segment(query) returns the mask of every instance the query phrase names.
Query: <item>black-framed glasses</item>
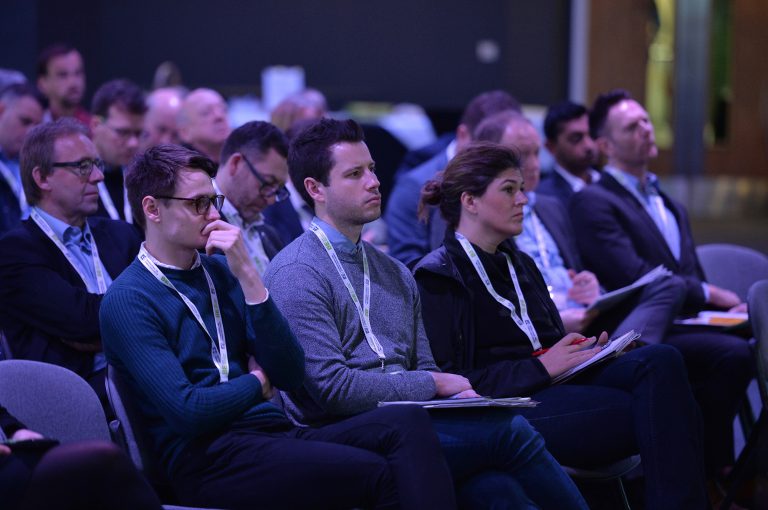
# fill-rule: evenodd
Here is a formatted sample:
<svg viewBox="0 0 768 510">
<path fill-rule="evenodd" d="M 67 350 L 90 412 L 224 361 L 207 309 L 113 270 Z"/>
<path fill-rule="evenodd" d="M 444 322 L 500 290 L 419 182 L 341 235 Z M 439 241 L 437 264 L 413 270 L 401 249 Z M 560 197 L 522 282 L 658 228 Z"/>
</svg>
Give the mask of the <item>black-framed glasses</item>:
<svg viewBox="0 0 768 510">
<path fill-rule="evenodd" d="M 66 169 L 85 180 L 89 179 L 94 168 L 97 168 L 104 173 L 105 163 L 100 159 L 85 158 L 78 161 L 70 162 L 55 162 L 50 165 L 53 167 L 60 167 Z"/>
<path fill-rule="evenodd" d="M 211 204 L 215 207 L 217 211 L 220 211 L 225 198 L 224 195 L 201 196 L 194 198 L 167 196 L 156 195 L 155 198 L 187 201 L 192 202 L 198 215 L 206 215 L 209 211 Z"/>
<path fill-rule="evenodd" d="M 241 154 L 242 158 L 251 172 L 261 185 L 260 189 L 260 193 L 264 198 L 268 198 L 275 196 L 276 201 L 281 201 L 287 199 L 290 195 L 290 191 L 284 186 L 278 186 L 273 183 L 268 182 L 257 170 L 247 158 L 244 154 Z"/>
</svg>

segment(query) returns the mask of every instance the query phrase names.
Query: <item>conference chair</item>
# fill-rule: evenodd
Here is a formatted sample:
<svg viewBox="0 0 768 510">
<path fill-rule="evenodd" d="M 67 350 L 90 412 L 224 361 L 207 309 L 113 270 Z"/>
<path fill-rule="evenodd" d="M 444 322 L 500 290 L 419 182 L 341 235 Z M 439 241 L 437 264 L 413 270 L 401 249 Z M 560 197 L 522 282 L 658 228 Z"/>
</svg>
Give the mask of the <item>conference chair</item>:
<svg viewBox="0 0 768 510">
<path fill-rule="evenodd" d="M 631 510 L 623 482 L 622 477 L 633 471 L 642 463 L 639 455 L 628 457 L 610 465 L 592 469 L 575 468 L 567 466 L 562 466 L 566 473 L 576 482 L 601 483 L 615 482 L 619 500 L 625 510 Z"/>
<path fill-rule="evenodd" d="M 6 337 L 4 333 L 1 329 L 0 332 L 0 361 L 10 359 L 13 357 L 11 351 L 10 346 Z"/>
<path fill-rule="evenodd" d="M 732 244 L 706 244 L 697 247 L 697 254 L 707 281 L 717 286 L 731 290 L 737 294 L 743 301 L 747 300 L 747 295 L 752 284 L 760 280 L 768 279 L 768 256 L 751 248 Z"/>
</svg>

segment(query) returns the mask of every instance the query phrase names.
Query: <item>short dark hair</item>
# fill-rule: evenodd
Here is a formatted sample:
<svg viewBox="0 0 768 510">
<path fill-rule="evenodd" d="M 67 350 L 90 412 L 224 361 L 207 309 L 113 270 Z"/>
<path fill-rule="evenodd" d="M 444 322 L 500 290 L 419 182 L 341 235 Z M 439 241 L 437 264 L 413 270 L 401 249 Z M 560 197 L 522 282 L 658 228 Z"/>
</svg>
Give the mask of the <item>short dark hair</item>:
<svg viewBox="0 0 768 510">
<path fill-rule="evenodd" d="M 109 108 L 116 105 L 128 112 L 137 115 L 142 115 L 148 110 L 142 89 L 134 83 L 125 79 L 115 79 L 101 85 L 94 95 L 91 108 L 91 114 L 107 118 L 109 112 Z"/>
<path fill-rule="evenodd" d="M 490 115 L 501 111 L 508 110 L 522 111 L 520 103 L 511 95 L 505 91 L 501 90 L 494 90 L 482 93 L 475 97 L 469 102 L 464 111 L 460 122 L 468 128 L 470 134 L 474 132 L 480 122 Z"/>
<path fill-rule="evenodd" d="M 142 228 L 146 228 L 146 219 L 143 212 L 142 201 L 145 196 L 173 195 L 175 190 L 179 172 L 188 169 L 200 169 L 213 178 L 217 168 L 214 162 L 204 155 L 194 150 L 177 145 L 163 144 L 152 147 L 137 155 L 127 169 L 125 175 L 125 184 L 129 203 L 133 211 L 136 221 Z"/>
<path fill-rule="evenodd" d="M 65 55 L 77 50 L 75 47 L 68 43 L 58 42 L 44 48 L 38 56 L 36 73 L 37 72 L 37 78 L 48 75 L 48 66 L 51 60 L 57 57 Z"/>
<path fill-rule="evenodd" d="M 598 95 L 591 109 L 589 119 L 590 134 L 593 139 L 596 139 L 604 134 L 604 129 L 610 109 L 621 101 L 632 99 L 631 93 L 624 89 L 614 89 L 606 93 Z"/>
<path fill-rule="evenodd" d="M 29 97 L 36 101 L 43 109 L 47 108 L 47 101 L 44 96 L 40 93 L 36 87 L 26 83 L 17 83 L 6 86 L 0 90 L 0 101 L 7 104 L 11 103 L 20 98 L 25 97 Z"/>
<path fill-rule="evenodd" d="M 219 161 L 223 164 L 236 152 L 244 152 L 253 157 L 260 157 L 266 155 L 271 148 L 286 159 L 288 155 L 288 143 L 284 134 L 273 124 L 263 121 L 253 121 L 244 124 L 231 132 L 224 144 Z"/>
<path fill-rule="evenodd" d="M 39 167 L 41 176 L 48 176 L 53 170 L 52 164 L 54 157 L 54 147 L 56 140 L 67 136 L 76 135 L 88 136 L 86 129 L 81 123 L 71 118 L 62 118 L 53 122 L 45 123 L 39 125 L 30 130 L 25 139 L 20 150 L 20 171 L 23 189 L 27 200 L 30 205 L 35 205 L 41 200 L 42 194 L 32 175 L 34 168 Z"/>
<path fill-rule="evenodd" d="M 514 110 L 506 110 L 492 115 L 483 120 L 477 127 L 473 135 L 473 140 L 478 141 L 484 141 L 496 143 L 500 143 L 506 129 L 513 121 L 527 124 L 531 124 L 529 120 L 519 112 Z"/>
<path fill-rule="evenodd" d="M 563 101 L 552 105 L 548 109 L 544 121 L 543 128 L 546 139 L 552 142 L 556 141 L 563 128 L 563 124 L 573 120 L 578 119 L 587 114 L 588 112 L 585 106 L 571 101 Z"/>
<path fill-rule="evenodd" d="M 291 141 L 288 154 L 288 163 L 291 180 L 307 204 L 314 208 L 314 202 L 307 192 L 303 184 L 306 177 L 310 177 L 328 186 L 329 172 L 335 163 L 333 159 L 331 147 L 338 143 L 344 142 L 351 143 L 364 142 L 364 134 L 361 126 L 354 120 L 339 120 L 323 118 L 308 125 Z"/>
<path fill-rule="evenodd" d="M 457 154 L 448 164 L 445 170 L 437 174 L 436 178 L 427 182 L 422 190 L 419 208 L 419 215 L 423 220 L 428 217 L 428 206 L 438 206 L 441 214 L 451 229 L 456 230 L 461 216 L 461 195 L 465 192 L 475 196 L 483 196 L 491 182 L 502 172 L 510 168 L 520 169 L 520 158 L 515 151 L 499 144 L 490 142 L 472 142 L 469 146 Z"/>
</svg>

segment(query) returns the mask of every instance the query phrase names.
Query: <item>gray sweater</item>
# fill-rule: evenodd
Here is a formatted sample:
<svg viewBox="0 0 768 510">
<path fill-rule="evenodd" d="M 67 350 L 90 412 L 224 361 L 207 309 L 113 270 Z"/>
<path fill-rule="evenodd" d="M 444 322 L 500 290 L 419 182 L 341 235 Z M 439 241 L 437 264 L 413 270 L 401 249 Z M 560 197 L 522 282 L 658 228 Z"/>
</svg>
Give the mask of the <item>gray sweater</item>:
<svg viewBox="0 0 768 510">
<path fill-rule="evenodd" d="M 356 308 L 342 280 L 325 250 L 313 232 L 307 231 L 284 249 L 273 259 L 265 274 L 265 282 L 273 299 L 287 320 L 305 352 L 306 362 L 305 384 L 300 390 L 282 394 L 287 415 L 297 424 L 315 425 L 375 408 L 379 401 L 408 400 L 427 400 L 435 395 L 436 389 L 429 371 L 437 371 L 422 322 L 418 290 L 410 273 L 403 265 L 366 243 L 353 244 L 336 230 L 316 219 L 330 239 L 362 304 L 363 296 L 363 266 L 360 246 L 364 244 L 370 267 L 371 289 L 370 321 L 372 329 L 384 349 L 386 359 L 384 373 L 377 356 L 367 343 Z"/>
</svg>

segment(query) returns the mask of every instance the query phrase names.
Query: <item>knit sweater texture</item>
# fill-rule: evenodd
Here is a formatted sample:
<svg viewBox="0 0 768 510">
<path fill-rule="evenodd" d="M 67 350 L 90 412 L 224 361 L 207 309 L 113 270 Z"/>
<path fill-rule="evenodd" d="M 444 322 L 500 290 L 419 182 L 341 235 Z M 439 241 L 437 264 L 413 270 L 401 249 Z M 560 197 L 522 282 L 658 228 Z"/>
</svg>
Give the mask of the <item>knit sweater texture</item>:
<svg viewBox="0 0 768 510">
<path fill-rule="evenodd" d="M 366 340 L 357 310 L 343 281 L 321 243 L 313 232 L 307 231 L 284 249 L 273 259 L 265 274 L 265 281 L 272 297 L 289 322 L 306 354 L 306 377 L 302 389 L 283 393 L 285 411 L 294 422 L 300 424 L 319 424 L 375 408 L 379 401 L 410 400 L 426 400 L 435 396 L 436 388 L 429 371 L 437 371 L 421 319 L 419 295 L 414 280 L 405 266 L 364 242 L 355 245 L 330 226 L 315 219 L 329 237 L 361 303 L 363 299 L 363 267 L 361 246 L 365 247 L 370 269 L 371 288 L 370 321 L 372 329 L 383 348 L 386 358 L 384 372 L 379 359 Z"/>
<path fill-rule="evenodd" d="M 160 269 L 178 289 L 195 304 L 218 345 L 209 289 L 202 268 L 206 268 L 216 288 L 224 326 L 229 364 L 229 381 L 221 384 L 219 373 L 212 360 L 211 341 L 178 294 L 161 283 L 136 259 L 109 288 L 100 310 L 101 333 L 107 358 L 132 389 L 161 460 L 172 473 L 175 462 L 185 447 L 193 440 L 217 435 L 233 428 L 272 426 L 278 423 L 288 423 L 283 413 L 272 403 L 263 399 L 260 381 L 248 372 L 247 355 L 253 355 L 276 387 L 291 389 L 299 387 L 303 378 L 303 353 L 285 320 L 271 299 L 256 305 L 246 305 L 241 287 L 228 268 L 224 256 L 201 256 L 202 266 L 189 270 Z"/>
</svg>

